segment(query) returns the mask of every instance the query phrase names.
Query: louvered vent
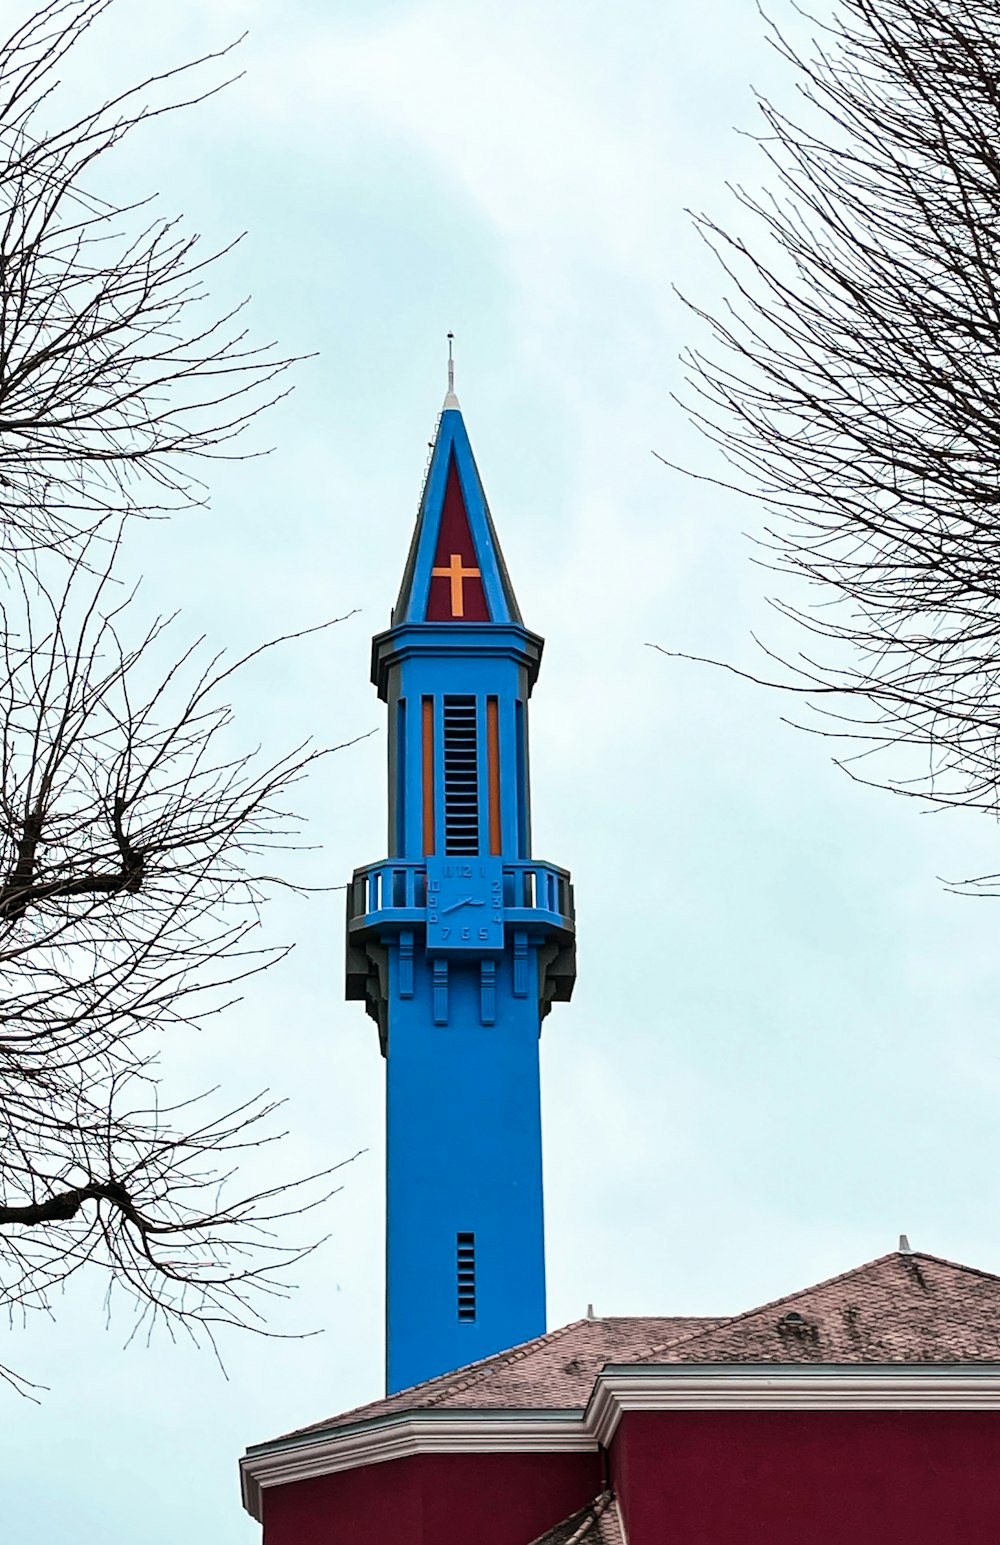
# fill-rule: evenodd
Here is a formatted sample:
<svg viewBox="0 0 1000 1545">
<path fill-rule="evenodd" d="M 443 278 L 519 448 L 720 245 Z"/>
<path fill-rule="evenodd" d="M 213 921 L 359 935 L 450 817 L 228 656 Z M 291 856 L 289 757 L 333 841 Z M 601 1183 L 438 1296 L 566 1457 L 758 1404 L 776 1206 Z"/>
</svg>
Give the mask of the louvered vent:
<svg viewBox="0 0 1000 1545">
<path fill-rule="evenodd" d="M 443 733 L 445 852 L 450 855 L 473 855 L 479 852 L 479 807 L 476 700 L 473 696 L 444 696 L 443 701 Z"/>
<path fill-rule="evenodd" d="M 475 1243 L 475 1235 L 470 1232 L 457 1234 L 457 1311 L 459 1322 L 473 1322 L 476 1318 Z"/>
</svg>

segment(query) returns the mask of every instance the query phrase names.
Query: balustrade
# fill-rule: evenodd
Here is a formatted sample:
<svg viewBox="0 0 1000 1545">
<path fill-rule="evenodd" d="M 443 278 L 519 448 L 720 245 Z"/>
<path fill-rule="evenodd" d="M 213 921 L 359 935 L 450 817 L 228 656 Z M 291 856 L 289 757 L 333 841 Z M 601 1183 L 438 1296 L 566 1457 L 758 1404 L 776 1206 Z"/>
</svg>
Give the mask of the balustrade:
<svg viewBox="0 0 1000 1545">
<path fill-rule="evenodd" d="M 350 926 L 368 928 L 389 924 L 404 925 L 424 922 L 427 901 L 426 866 L 422 863 L 386 860 L 355 871 L 350 890 Z M 543 861 L 525 860 L 503 864 L 503 902 L 507 922 L 529 926 L 534 923 L 572 930 L 575 917 L 572 885 L 567 870 Z M 455 859 L 456 864 L 475 864 L 475 859 Z"/>
</svg>

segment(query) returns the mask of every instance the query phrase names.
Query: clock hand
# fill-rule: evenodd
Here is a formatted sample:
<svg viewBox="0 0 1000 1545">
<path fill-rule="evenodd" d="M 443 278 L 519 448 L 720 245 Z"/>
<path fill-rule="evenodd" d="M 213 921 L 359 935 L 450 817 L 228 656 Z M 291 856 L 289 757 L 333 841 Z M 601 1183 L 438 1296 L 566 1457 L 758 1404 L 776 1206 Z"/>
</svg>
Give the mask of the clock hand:
<svg viewBox="0 0 1000 1545">
<path fill-rule="evenodd" d="M 472 903 L 472 897 L 467 897 L 459 900 L 440 910 L 443 915 L 447 914 L 459 909 L 468 904 Z"/>
</svg>

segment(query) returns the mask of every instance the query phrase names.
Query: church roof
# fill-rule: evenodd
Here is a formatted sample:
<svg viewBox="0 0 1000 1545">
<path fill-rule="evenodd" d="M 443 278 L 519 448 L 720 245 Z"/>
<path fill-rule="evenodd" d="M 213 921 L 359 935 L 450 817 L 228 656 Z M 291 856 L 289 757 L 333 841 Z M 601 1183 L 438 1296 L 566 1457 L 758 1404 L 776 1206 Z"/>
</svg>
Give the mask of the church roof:
<svg viewBox="0 0 1000 1545">
<path fill-rule="evenodd" d="M 600 1370 L 607 1366 L 802 1363 L 835 1365 L 1000 1362 L 1000 1277 L 928 1254 L 894 1252 L 801 1291 L 732 1317 L 651 1316 L 583 1318 L 514 1348 L 422 1384 L 286 1434 L 287 1438 L 335 1430 L 408 1412 L 498 1410 L 572 1411 L 585 1409 Z"/>
<path fill-rule="evenodd" d="M 533 1340 L 437 1378 L 300 1429 L 286 1436 L 325 1431 L 399 1413 L 435 1409 L 540 1409 L 565 1410 L 585 1407 L 598 1371 L 605 1363 L 636 1359 L 649 1350 L 652 1340 L 664 1344 L 723 1323 L 719 1318 L 670 1316 L 666 1317 L 606 1317 L 576 1320 Z"/>
<path fill-rule="evenodd" d="M 813 1286 L 732 1317 L 616 1316 L 578 1320 L 507 1351 L 249 1449 L 242 1463 L 245 1505 L 260 1519 L 262 1487 L 417 1453 L 598 1452 L 612 1442 L 622 1412 L 706 1409 L 999 1410 L 1000 1406 L 1000 1276 L 903 1248 Z M 532 1545 L 619 1545 L 617 1509 L 602 1493 Z"/>
<path fill-rule="evenodd" d="M 392 626 L 415 622 L 522 623 L 521 616 L 488 506 L 458 400 L 450 391 L 439 418 L 417 519 L 392 620 Z"/>
<path fill-rule="evenodd" d="M 1000 1277 L 931 1255 L 900 1250 L 801 1291 L 724 1320 L 717 1320 L 678 1337 L 672 1327 L 641 1354 L 618 1360 L 618 1367 L 689 1365 L 807 1364 L 828 1366 L 993 1363 L 1000 1361 Z M 535 1541 L 531 1545 L 624 1545 L 614 1495 L 606 1491 Z"/>
<path fill-rule="evenodd" d="M 534 1541 L 530 1545 L 625 1545 L 615 1498 L 612 1493 L 604 1491 L 584 1508 L 578 1511 Z"/>
<path fill-rule="evenodd" d="M 749 1363 L 875 1364 L 986 1361 L 1000 1361 L 1000 1277 L 928 1254 L 897 1251 L 809 1288 L 698 1331 L 680 1341 L 673 1335 L 653 1344 L 645 1355 L 629 1361 L 656 1363 L 742 1364 Z"/>
</svg>

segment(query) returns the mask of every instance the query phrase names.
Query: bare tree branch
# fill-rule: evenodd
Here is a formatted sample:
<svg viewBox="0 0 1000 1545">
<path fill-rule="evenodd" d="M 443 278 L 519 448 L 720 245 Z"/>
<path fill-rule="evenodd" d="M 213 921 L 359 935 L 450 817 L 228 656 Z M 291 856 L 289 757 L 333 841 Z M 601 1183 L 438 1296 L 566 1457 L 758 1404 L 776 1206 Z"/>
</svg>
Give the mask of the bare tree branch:
<svg viewBox="0 0 1000 1545">
<path fill-rule="evenodd" d="M 82 1266 L 101 1267 L 154 1311 L 196 1323 L 258 1322 L 252 1296 L 279 1290 L 279 1270 L 302 1256 L 271 1239 L 272 1224 L 300 1207 L 286 1184 L 245 1199 L 231 1192 L 232 1167 L 224 1157 L 269 1140 L 276 1103 L 264 1097 L 189 1125 L 198 1105 L 159 1106 L 159 1060 L 164 1033 L 202 1024 L 240 994 L 242 984 L 286 953 L 253 942 L 271 879 L 257 873 L 261 856 L 288 848 L 298 823 L 286 800 L 297 781 L 329 751 L 303 746 L 274 763 L 234 749 L 232 712 L 219 692 L 260 649 L 231 665 L 217 656 L 200 662 L 201 644 L 162 664 L 171 624 L 158 618 L 127 642 L 136 593 L 122 595 L 113 575 L 117 543 L 105 573 L 94 580 L 85 547 L 58 591 L 22 574 L 19 609 L 7 604 L 0 633 L 0 1302 L 27 1307 L 47 1305 L 51 1289 Z M 303 1201 L 328 1194 L 328 1174 L 304 1181 Z"/>
<path fill-rule="evenodd" d="M 808 726 L 854 743 L 845 760 L 865 755 L 868 781 L 932 804 L 1000 813 L 1000 13 L 986 0 L 840 0 L 829 22 L 816 21 L 811 57 L 797 50 L 772 21 L 770 39 L 796 77 L 801 108 L 796 118 L 759 96 L 765 128 L 759 139 L 772 176 L 772 190 L 758 196 L 736 187 L 740 229 L 731 231 L 702 214 L 695 222 L 720 263 L 728 290 L 725 305 L 712 312 L 688 301 L 713 341 L 688 353 L 688 411 L 731 469 L 717 481 L 746 491 L 768 510 L 760 557 L 783 581 L 779 612 L 811 637 L 810 653 L 788 659 L 780 684 L 811 697 L 831 695 L 843 705 Z"/>
<path fill-rule="evenodd" d="M 50 123 L 58 93 L 58 70 L 90 26 L 103 21 L 114 0 L 49 0 L 0 46 L 0 544 L 0 550 L 27 561 L 39 547 L 73 542 L 111 516 L 158 513 L 204 501 L 204 490 L 192 468 L 200 458 L 249 454 L 236 443 L 247 424 L 284 390 L 277 383 L 290 361 L 249 341 L 241 305 L 224 315 L 207 313 L 205 278 L 222 252 L 201 254 L 197 236 L 185 233 L 177 219 L 150 217 L 145 206 L 118 207 L 97 191 L 103 160 L 134 130 L 217 92 L 225 82 L 170 96 L 231 52 L 228 48 L 149 78 L 58 128 Z"/>
<path fill-rule="evenodd" d="M 113 0 L 47 0 L 0 47 L 0 1302 L 11 1316 L 51 1305 L 53 1292 L 81 1271 L 105 1273 L 109 1293 L 124 1291 L 138 1308 L 135 1331 L 163 1320 L 211 1339 L 221 1323 L 265 1328 L 264 1308 L 313 1244 L 289 1245 L 285 1223 L 332 1193 L 336 1169 L 243 1195 L 236 1180 L 240 1157 L 279 1138 L 274 1099 L 164 1098 L 160 1057 L 183 1030 L 204 1026 L 239 999 L 245 983 L 288 952 L 260 941 L 260 912 L 273 886 L 295 882 L 270 870 L 297 838 L 292 789 L 329 750 L 303 744 L 275 760 L 241 745 L 226 694 L 235 675 L 278 639 L 231 663 L 200 639 L 170 654 L 175 618 L 140 621 L 136 592 L 117 578 L 130 518 L 203 501 L 189 467 L 195 458 L 239 454 L 238 435 L 271 398 L 288 361 L 248 342 L 241 313 L 206 314 L 206 259 L 178 223 L 107 203 L 95 188 L 102 158 L 131 131 L 219 88 L 189 88 L 216 54 L 152 78 L 56 128 L 57 74 L 91 25 L 105 24 Z M 3 1367 L 0 1379 L 31 1396 L 35 1386 Z"/>
</svg>

